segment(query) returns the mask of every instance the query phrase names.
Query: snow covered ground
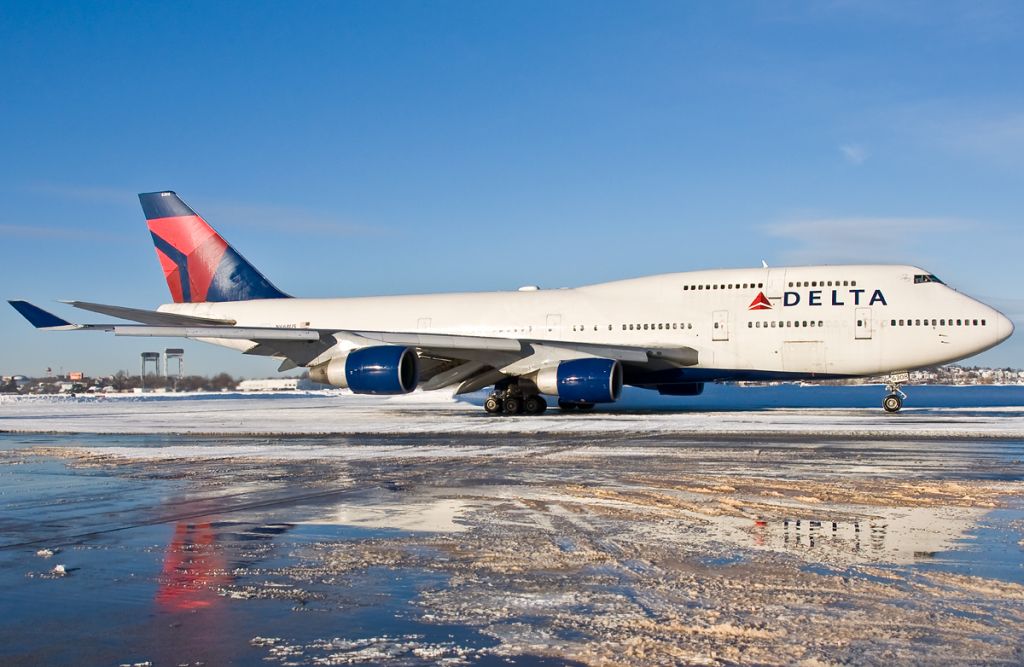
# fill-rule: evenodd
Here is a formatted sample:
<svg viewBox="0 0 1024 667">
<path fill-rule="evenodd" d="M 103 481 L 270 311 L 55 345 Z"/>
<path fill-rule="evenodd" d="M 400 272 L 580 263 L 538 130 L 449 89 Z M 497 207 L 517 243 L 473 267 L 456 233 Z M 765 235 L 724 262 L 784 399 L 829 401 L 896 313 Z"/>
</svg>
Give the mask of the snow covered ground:
<svg viewBox="0 0 1024 667">
<path fill-rule="evenodd" d="M 26 433 L 273 435 L 361 434 L 375 435 L 454 434 L 575 434 L 652 436 L 658 434 L 735 437 L 835 436 L 849 438 L 898 438 L 912 435 L 917 438 L 1024 438 L 1024 406 L 998 404 L 993 406 L 908 408 L 898 415 L 887 415 L 879 407 L 766 407 L 738 400 L 733 408 L 728 400 L 695 402 L 692 407 L 668 411 L 656 399 L 647 405 L 628 395 L 622 405 L 588 414 L 561 414 L 556 408 L 541 416 L 494 417 L 486 415 L 479 406 L 483 394 L 465 400 L 439 393 L 387 397 L 361 396 L 339 391 L 260 395 L 238 394 L 171 394 L 70 397 L 0 397 L 0 431 Z M 733 392 L 751 392 L 755 390 L 735 388 Z M 860 396 L 849 404 L 864 404 Z"/>
</svg>

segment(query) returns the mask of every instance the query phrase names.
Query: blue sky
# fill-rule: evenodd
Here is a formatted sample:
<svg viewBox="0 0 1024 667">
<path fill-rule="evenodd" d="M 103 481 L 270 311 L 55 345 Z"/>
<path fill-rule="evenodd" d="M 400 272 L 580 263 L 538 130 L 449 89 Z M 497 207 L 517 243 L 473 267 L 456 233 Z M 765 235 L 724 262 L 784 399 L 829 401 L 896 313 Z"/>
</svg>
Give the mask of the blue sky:
<svg viewBox="0 0 1024 667">
<path fill-rule="evenodd" d="M 144 191 L 175 189 L 282 289 L 303 296 L 340 296 L 577 285 L 645 274 L 714 267 L 827 262 L 908 262 L 925 266 L 956 287 L 1024 322 L 1020 254 L 1024 236 L 1024 86 L 1024 4 L 1017 2 L 650 2 L 0 3 L 0 253 L 2 296 L 52 305 L 59 298 L 152 307 L 169 299 L 135 194 Z M 0 310 L 0 373 L 40 374 L 47 366 L 98 373 L 137 368 L 139 351 L 179 345 L 171 340 L 135 341 L 99 334 L 36 334 L 7 306 Z M 186 344 L 188 370 L 267 376 L 276 364 L 197 344 Z M 1020 334 L 976 362 L 1024 367 L 1024 335 Z"/>
</svg>

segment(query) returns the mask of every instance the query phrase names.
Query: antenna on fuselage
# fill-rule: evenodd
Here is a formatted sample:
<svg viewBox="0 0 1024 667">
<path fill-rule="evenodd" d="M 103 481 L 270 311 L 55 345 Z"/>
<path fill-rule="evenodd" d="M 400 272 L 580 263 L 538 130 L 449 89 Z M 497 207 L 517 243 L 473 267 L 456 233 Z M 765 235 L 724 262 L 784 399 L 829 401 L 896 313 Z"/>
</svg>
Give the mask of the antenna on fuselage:
<svg viewBox="0 0 1024 667">
<path fill-rule="evenodd" d="M 763 259 L 761 260 L 762 268 L 766 269 L 769 268 L 768 265 L 768 263 Z"/>
</svg>

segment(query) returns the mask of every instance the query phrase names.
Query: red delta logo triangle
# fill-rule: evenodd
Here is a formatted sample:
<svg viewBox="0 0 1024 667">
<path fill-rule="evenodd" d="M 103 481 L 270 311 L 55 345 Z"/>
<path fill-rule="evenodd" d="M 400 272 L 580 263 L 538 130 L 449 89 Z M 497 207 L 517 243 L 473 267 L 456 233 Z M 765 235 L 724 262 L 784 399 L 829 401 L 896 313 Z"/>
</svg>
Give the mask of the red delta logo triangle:
<svg viewBox="0 0 1024 667">
<path fill-rule="evenodd" d="M 759 292 L 757 296 L 749 306 L 748 310 L 769 310 L 773 308 L 773 306 L 763 292 Z"/>
</svg>

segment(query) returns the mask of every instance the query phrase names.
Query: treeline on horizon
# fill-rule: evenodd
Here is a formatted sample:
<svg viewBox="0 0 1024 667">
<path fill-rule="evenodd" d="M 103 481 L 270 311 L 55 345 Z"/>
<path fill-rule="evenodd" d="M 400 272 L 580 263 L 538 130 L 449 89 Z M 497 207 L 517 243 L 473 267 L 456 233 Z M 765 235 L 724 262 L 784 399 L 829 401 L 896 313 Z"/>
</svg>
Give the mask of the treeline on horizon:
<svg viewBox="0 0 1024 667">
<path fill-rule="evenodd" d="M 130 392 L 136 389 L 163 389 L 169 391 L 212 391 L 233 390 L 245 377 L 236 377 L 224 371 L 213 376 L 187 375 L 181 377 L 150 374 L 142 376 L 121 370 L 113 375 L 93 378 L 86 376 L 80 379 L 72 379 L 65 377 L 24 378 L 16 381 L 13 377 L 6 381 L 0 383 L 0 393 L 60 393 L 63 385 L 72 384 L 76 385 L 75 391 L 84 392 L 92 388 L 96 391 Z"/>
</svg>

